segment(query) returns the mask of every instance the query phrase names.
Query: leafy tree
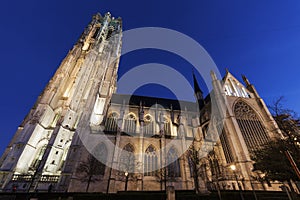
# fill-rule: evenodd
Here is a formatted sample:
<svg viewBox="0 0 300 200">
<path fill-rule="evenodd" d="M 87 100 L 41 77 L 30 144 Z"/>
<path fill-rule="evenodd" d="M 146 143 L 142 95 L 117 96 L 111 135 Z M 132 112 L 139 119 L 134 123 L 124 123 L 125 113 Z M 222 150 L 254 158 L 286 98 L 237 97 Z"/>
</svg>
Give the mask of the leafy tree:
<svg viewBox="0 0 300 200">
<path fill-rule="evenodd" d="M 105 165 L 99 161 L 94 157 L 91 155 L 90 154 L 85 162 L 81 162 L 77 168 L 77 172 L 83 175 L 80 180 L 82 182 L 87 182 L 86 191 L 87 193 L 89 188 L 91 182 L 95 182 L 100 180 L 94 176 L 103 175 L 105 170 Z"/>
</svg>

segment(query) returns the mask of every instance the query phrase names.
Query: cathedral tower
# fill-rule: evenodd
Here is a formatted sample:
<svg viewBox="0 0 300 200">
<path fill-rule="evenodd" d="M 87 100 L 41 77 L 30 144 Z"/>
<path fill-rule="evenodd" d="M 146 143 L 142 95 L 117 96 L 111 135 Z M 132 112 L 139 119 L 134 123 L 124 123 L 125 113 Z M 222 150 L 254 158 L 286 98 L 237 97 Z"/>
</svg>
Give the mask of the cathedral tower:
<svg viewBox="0 0 300 200">
<path fill-rule="evenodd" d="M 165 191 L 169 186 L 179 190 L 196 190 L 203 193 L 210 190 L 279 190 L 280 183 L 273 183 L 270 187 L 266 182 L 258 181 L 264 174 L 252 172 L 253 164 L 251 154 L 255 149 L 280 136 L 280 131 L 264 102 L 247 78 L 243 77 L 245 85 L 236 78 L 228 71 L 222 80 L 217 79 L 216 73 L 211 72 L 213 89 L 205 98 L 193 73 L 195 103 L 177 100 L 142 96 L 114 94 L 116 90 L 117 74 L 121 52 L 122 36 L 122 20 L 111 17 L 110 12 L 104 15 L 96 14 L 76 43 L 64 59 L 51 80 L 19 127 L 0 160 L 0 191 L 46 191 L 50 188 L 57 192 L 102 192 L 113 193 L 126 190 L 137 191 Z M 84 143 L 87 138 L 95 143 Z M 230 166 L 235 166 L 231 171 Z"/>
<path fill-rule="evenodd" d="M 40 187 L 41 182 L 47 183 L 44 187 L 53 181 L 58 181 L 64 169 L 65 163 L 72 145 L 77 136 L 73 136 L 77 130 L 79 122 L 84 120 L 91 126 L 96 126 L 101 124 L 112 95 L 116 90 L 117 73 L 121 48 L 122 26 L 121 18 L 115 19 L 110 13 L 106 13 L 104 17 L 99 14 L 94 15 L 91 21 L 79 39 L 61 63 L 55 74 L 37 100 L 35 104 L 23 121 L 6 150 L 0 161 L 0 187 L 4 190 L 10 190 L 16 182 L 24 182 L 21 186 L 23 190 L 31 191 Z"/>
</svg>

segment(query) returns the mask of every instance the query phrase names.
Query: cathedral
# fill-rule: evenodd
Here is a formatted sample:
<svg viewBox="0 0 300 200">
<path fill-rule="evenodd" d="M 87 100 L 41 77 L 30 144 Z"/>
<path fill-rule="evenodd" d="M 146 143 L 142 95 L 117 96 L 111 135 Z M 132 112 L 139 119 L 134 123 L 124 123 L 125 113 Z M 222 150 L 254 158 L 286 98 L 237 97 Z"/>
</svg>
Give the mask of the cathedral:
<svg viewBox="0 0 300 200">
<path fill-rule="evenodd" d="M 228 71 L 220 81 L 212 70 L 211 74 L 212 90 L 205 98 L 195 76 L 193 75 L 195 102 L 122 94 L 116 94 L 118 69 L 122 43 L 122 19 L 113 17 L 107 12 L 105 16 L 95 15 L 71 50 L 70 50 L 26 117 L 20 125 L 0 160 L 0 191 L 7 192 L 15 191 L 20 192 L 46 191 L 50 189 L 54 192 L 92 192 L 115 193 L 119 191 L 163 191 L 171 185 L 176 190 L 193 190 L 203 193 L 213 190 L 280 190 L 280 183 L 261 181 L 264 174 L 252 171 L 253 165 L 250 153 L 273 138 L 280 137 L 281 133 L 263 100 L 248 79 L 243 75 L 243 84 Z"/>
</svg>

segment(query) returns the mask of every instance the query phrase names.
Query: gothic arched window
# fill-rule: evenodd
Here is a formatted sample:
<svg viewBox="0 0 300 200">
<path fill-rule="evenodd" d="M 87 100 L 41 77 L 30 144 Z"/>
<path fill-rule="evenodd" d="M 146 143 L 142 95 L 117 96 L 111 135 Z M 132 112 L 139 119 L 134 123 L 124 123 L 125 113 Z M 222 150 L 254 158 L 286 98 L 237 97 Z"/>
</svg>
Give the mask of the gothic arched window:
<svg viewBox="0 0 300 200">
<path fill-rule="evenodd" d="M 173 148 L 171 148 L 168 153 L 167 156 L 168 165 L 167 168 L 167 173 L 168 177 L 179 177 L 181 176 L 180 171 L 180 165 L 178 156 L 177 151 Z"/>
<path fill-rule="evenodd" d="M 163 118 L 164 122 L 163 120 L 164 124 L 164 132 L 166 136 L 171 136 L 171 127 L 170 120 L 166 117 Z"/>
<path fill-rule="evenodd" d="M 124 123 L 124 132 L 128 133 L 128 134 L 132 133 L 136 133 L 136 118 L 134 114 L 131 113 L 125 118 Z"/>
<path fill-rule="evenodd" d="M 32 170 L 37 170 L 37 168 L 38 168 L 40 164 L 44 154 L 47 148 L 47 145 L 45 144 L 41 146 L 37 149 L 36 154 L 33 161 L 32 162 L 30 168 Z"/>
<path fill-rule="evenodd" d="M 121 152 L 120 161 L 120 170 L 124 171 L 125 172 L 131 172 L 131 173 L 135 171 L 135 161 L 134 148 L 131 144 L 126 144 Z"/>
<path fill-rule="evenodd" d="M 151 137 L 154 133 L 153 127 L 154 125 L 152 118 L 149 114 L 145 116 L 144 119 L 144 128 L 143 126 L 144 131 L 144 135 L 147 136 Z"/>
<path fill-rule="evenodd" d="M 206 139 L 208 135 L 207 136 L 208 132 L 209 124 L 208 124 L 204 126 L 202 130 L 203 135 L 203 139 Z"/>
<path fill-rule="evenodd" d="M 212 175 L 214 175 L 218 177 L 219 176 L 221 172 L 220 170 L 220 166 L 218 160 L 215 158 L 210 158 L 209 161 L 209 163 Z"/>
<path fill-rule="evenodd" d="M 116 112 L 114 112 L 110 114 L 106 120 L 105 129 L 106 131 L 115 132 L 116 132 L 118 127 L 117 123 L 118 115 Z"/>
<path fill-rule="evenodd" d="M 230 145 L 228 136 L 227 136 L 225 131 L 223 129 L 220 135 L 220 140 L 222 147 L 225 157 L 227 163 L 232 163 L 234 161 L 231 147 Z"/>
<path fill-rule="evenodd" d="M 249 150 L 250 151 L 251 151 L 258 147 L 263 145 L 269 141 L 269 138 L 263 125 L 255 112 L 252 108 L 242 101 L 238 101 L 235 105 L 234 110 L 235 116 L 242 134 L 242 135 Z"/>
<path fill-rule="evenodd" d="M 144 156 L 144 175 L 147 176 L 154 176 L 155 174 L 155 172 L 158 168 L 158 159 L 155 147 L 152 145 L 150 145 L 146 150 Z"/>
<path fill-rule="evenodd" d="M 114 27 L 113 26 L 109 26 L 108 32 L 106 37 L 106 41 L 107 40 L 111 37 L 114 30 Z"/>
</svg>

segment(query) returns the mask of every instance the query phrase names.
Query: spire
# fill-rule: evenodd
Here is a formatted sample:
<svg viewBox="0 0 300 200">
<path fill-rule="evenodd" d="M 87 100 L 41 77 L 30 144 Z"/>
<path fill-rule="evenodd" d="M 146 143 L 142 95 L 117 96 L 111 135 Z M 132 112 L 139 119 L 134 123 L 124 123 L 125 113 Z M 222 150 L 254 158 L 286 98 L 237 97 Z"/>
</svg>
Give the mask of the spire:
<svg viewBox="0 0 300 200">
<path fill-rule="evenodd" d="M 140 101 L 139 110 L 139 120 L 140 122 L 144 122 L 144 106 L 142 101 Z"/>
<path fill-rule="evenodd" d="M 170 108 L 170 114 L 171 120 L 174 124 L 174 113 L 173 106 L 171 103 Z"/>
<path fill-rule="evenodd" d="M 210 73 L 211 75 L 212 81 L 216 81 L 217 79 L 217 77 L 214 71 L 212 69 Z M 228 71 L 227 72 L 228 74 Z"/>
<path fill-rule="evenodd" d="M 253 86 L 245 75 L 242 75 L 243 80 L 246 85 L 247 89 L 251 92 L 254 93 L 254 94 L 256 98 L 260 98 L 260 97 L 254 86 Z"/>
<path fill-rule="evenodd" d="M 242 75 L 242 77 L 244 81 L 244 83 L 245 83 L 247 87 L 251 85 L 249 81 L 245 75 Z"/>
<path fill-rule="evenodd" d="M 203 93 L 198 84 L 198 82 L 195 76 L 194 71 L 193 72 L 193 78 L 194 88 L 194 92 L 195 94 L 199 92 L 202 94 L 203 94 Z"/>
<path fill-rule="evenodd" d="M 197 79 L 196 79 L 194 71 L 193 72 L 194 91 L 194 94 L 198 103 L 199 109 L 200 111 L 203 106 L 204 106 L 203 93 L 199 86 Z"/>
</svg>

